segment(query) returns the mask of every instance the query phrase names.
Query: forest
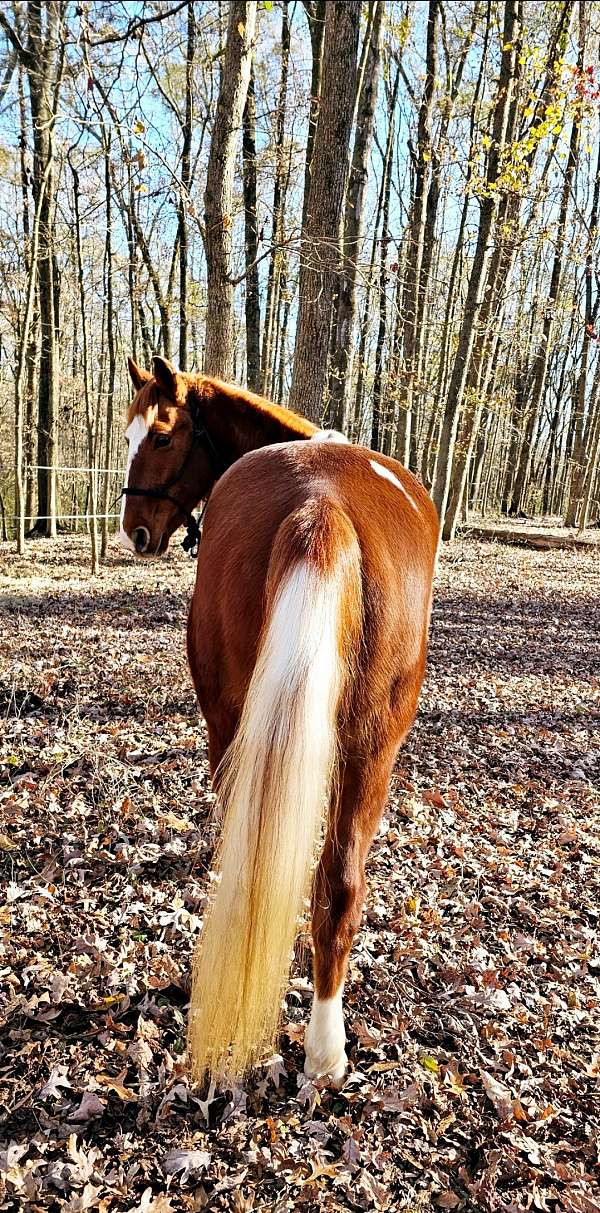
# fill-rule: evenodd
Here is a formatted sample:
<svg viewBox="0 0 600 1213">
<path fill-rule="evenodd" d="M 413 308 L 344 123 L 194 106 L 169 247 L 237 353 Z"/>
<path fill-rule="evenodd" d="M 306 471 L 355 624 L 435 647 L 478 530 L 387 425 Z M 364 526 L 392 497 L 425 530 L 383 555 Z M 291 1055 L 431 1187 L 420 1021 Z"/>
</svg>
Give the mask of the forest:
<svg viewBox="0 0 600 1213">
<path fill-rule="evenodd" d="M 581 532 L 599 517 L 600 379 L 597 248 L 600 174 L 598 47 L 600 7 L 584 1 L 492 0 L 328 4 L 324 2 L 54 3 L 4 4 L 0 12 L 2 181 L 0 188 L 1 371 L 0 496 L 2 534 L 24 550 L 25 538 L 90 527 L 95 552 L 106 553 L 125 457 L 126 355 L 147 366 L 158 351 L 180 366 L 237 381 L 408 465 L 431 491 L 448 539 L 473 515 L 544 516 Z"/>
</svg>

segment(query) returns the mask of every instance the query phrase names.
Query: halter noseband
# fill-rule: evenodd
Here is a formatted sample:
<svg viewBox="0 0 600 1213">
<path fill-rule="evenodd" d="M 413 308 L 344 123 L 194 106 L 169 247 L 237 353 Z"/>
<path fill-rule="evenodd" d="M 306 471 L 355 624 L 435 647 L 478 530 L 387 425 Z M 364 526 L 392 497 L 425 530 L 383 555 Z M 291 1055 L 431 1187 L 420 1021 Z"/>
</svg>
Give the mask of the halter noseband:
<svg viewBox="0 0 600 1213">
<path fill-rule="evenodd" d="M 206 508 L 205 503 L 198 520 L 168 491 L 182 478 L 195 446 L 199 445 L 204 448 L 216 480 L 226 471 L 229 465 L 220 455 L 209 433 L 199 415 L 197 406 L 190 406 L 192 421 L 192 437 L 186 456 L 178 472 L 164 484 L 155 488 L 124 487 L 115 500 L 129 496 L 147 497 L 158 500 L 165 500 L 174 505 L 186 521 L 186 534 L 182 542 L 182 547 L 193 558 L 197 556 L 201 535 L 201 524 Z"/>
</svg>

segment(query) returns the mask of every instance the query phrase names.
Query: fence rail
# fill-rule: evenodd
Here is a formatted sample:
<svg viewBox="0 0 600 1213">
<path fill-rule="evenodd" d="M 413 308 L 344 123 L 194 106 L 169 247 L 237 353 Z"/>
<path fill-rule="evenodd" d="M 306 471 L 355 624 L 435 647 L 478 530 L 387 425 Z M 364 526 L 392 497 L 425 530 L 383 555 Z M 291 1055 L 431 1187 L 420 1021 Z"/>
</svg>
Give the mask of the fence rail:
<svg viewBox="0 0 600 1213">
<path fill-rule="evenodd" d="M 49 465 L 25 464 L 23 471 L 25 480 L 34 478 L 39 471 L 53 471 L 57 477 L 77 475 L 89 477 L 91 473 L 97 476 L 124 478 L 127 469 L 118 467 L 104 468 L 64 465 L 53 467 Z M 71 532 L 76 532 L 80 523 L 87 530 L 87 524 L 93 521 L 100 523 L 104 521 L 118 521 L 121 513 L 91 513 L 85 508 L 82 512 L 59 513 L 55 515 L 42 515 L 34 511 L 25 514 L 25 525 L 30 526 L 37 522 L 49 521 L 53 518 L 58 523 L 67 522 L 76 523 Z M 0 526 L 4 532 L 4 536 L 12 538 L 18 528 L 19 514 L 7 513 L 0 495 Z M 63 489 L 63 497 L 66 490 L 71 497 L 71 489 Z M 11 474 L 9 481 L 9 485 L 14 478 Z M 12 495 L 9 491 L 9 502 Z M 71 504 L 77 504 L 76 500 Z"/>
<path fill-rule="evenodd" d="M 51 471 L 69 473 L 84 473 L 88 475 L 92 472 L 95 474 L 120 475 L 125 475 L 126 469 L 114 468 L 105 469 L 99 468 L 59 466 L 54 468 L 48 465 L 31 465 L 29 464 L 25 466 L 25 475 L 29 472 L 42 470 L 47 471 Z"/>
</svg>

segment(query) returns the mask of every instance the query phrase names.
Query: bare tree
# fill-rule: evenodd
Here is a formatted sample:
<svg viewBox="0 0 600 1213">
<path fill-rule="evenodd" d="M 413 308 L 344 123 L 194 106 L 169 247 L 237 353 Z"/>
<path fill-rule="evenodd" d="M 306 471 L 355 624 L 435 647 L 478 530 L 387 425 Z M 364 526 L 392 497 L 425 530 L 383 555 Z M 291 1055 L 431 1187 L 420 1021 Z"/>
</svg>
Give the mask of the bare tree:
<svg viewBox="0 0 600 1213">
<path fill-rule="evenodd" d="M 306 223 L 303 238 L 299 291 L 300 295 L 292 386 L 290 398 L 291 407 L 302 412 L 316 422 L 320 422 L 326 374 L 340 225 L 348 162 L 348 152 L 355 97 L 360 7 L 358 0 L 331 0 L 326 9 L 322 77 L 322 97 L 315 135 Z"/>
<path fill-rule="evenodd" d="M 282 249 L 286 176 L 286 160 L 284 146 L 290 51 L 290 32 L 287 0 L 283 1 L 282 8 L 281 41 L 281 68 L 275 127 L 275 169 L 272 204 L 271 239 L 262 345 L 261 374 L 261 390 L 267 394 L 273 391 L 277 321 L 281 300 L 281 282 L 285 253 Z"/>
<path fill-rule="evenodd" d="M 185 80 L 185 110 L 182 125 L 183 143 L 181 161 L 181 181 L 178 202 L 178 225 L 180 278 L 179 293 L 179 365 L 181 370 L 186 370 L 188 365 L 188 316 L 187 309 L 188 287 L 188 249 L 189 243 L 187 214 L 189 206 L 192 174 L 191 153 L 194 122 L 193 103 L 193 76 L 196 42 L 196 25 L 193 0 L 188 0 L 187 11 L 187 38 Z"/>
<path fill-rule="evenodd" d="M 231 279 L 233 186 L 236 148 L 239 140 L 251 69 L 251 60 L 256 18 L 257 0 L 232 0 L 229 6 L 229 21 L 219 94 L 213 127 L 204 199 L 208 305 L 206 326 L 205 371 L 209 374 L 231 377 L 233 368 L 233 321 L 234 287 Z"/>
<path fill-rule="evenodd" d="M 421 104 L 419 110 L 416 151 L 413 152 L 415 181 L 408 237 L 403 305 L 404 319 L 404 398 L 401 406 L 395 455 L 405 464 L 409 462 L 415 378 L 419 364 L 424 304 L 427 283 L 422 279 L 427 211 L 427 187 L 432 165 L 432 141 L 431 126 L 437 74 L 437 30 L 440 5 L 438 0 L 430 0 L 428 12 L 425 80 Z"/>
<path fill-rule="evenodd" d="M 599 140 L 596 168 L 588 230 L 585 273 L 585 298 L 583 335 L 580 368 L 575 388 L 572 417 L 573 435 L 573 468 L 570 494 L 564 525 L 575 526 L 580 511 L 585 511 L 586 458 L 587 452 L 594 447 L 594 411 L 591 400 L 586 416 L 586 394 L 590 349 L 600 302 L 600 282 L 597 286 L 595 302 L 593 299 L 593 272 L 595 245 L 598 238 L 598 214 L 600 198 L 600 144 Z"/>
<path fill-rule="evenodd" d="M 38 292 L 41 335 L 38 398 L 38 517 L 35 530 L 42 534 L 56 535 L 56 468 L 58 451 L 59 367 L 59 285 L 53 234 L 56 202 L 56 172 L 54 130 L 64 63 L 64 40 L 62 36 L 65 9 L 55 0 L 31 0 L 27 8 L 27 37 L 17 25 L 12 26 L 5 13 L 0 11 L 0 23 L 27 73 L 33 132 L 34 158 L 32 187 L 35 206 L 40 199 L 38 246 Z"/>
<path fill-rule="evenodd" d="M 348 391 L 351 375 L 352 342 L 355 324 L 357 299 L 356 284 L 364 221 L 364 207 L 368 177 L 368 164 L 371 151 L 380 66 L 381 39 L 384 10 L 383 0 L 376 0 L 370 6 L 370 23 L 365 36 L 365 53 L 357 108 L 356 131 L 346 197 L 340 278 L 338 285 L 334 337 L 329 386 L 329 424 L 338 430 L 344 426 Z"/>
<path fill-rule="evenodd" d="M 256 151 L 256 107 L 254 74 L 251 70 L 243 121 L 243 170 L 246 270 L 246 296 L 245 307 L 246 331 L 247 383 L 252 390 L 259 392 L 261 381 L 260 350 L 260 295 L 258 257 L 257 176 Z"/>
<path fill-rule="evenodd" d="M 517 0 L 506 0 L 502 36 L 502 54 L 498 86 L 494 108 L 491 148 L 489 152 L 485 190 L 480 200 L 480 214 L 476 245 L 470 272 L 456 355 L 447 394 L 440 439 L 440 448 L 433 491 L 433 498 L 443 523 L 450 482 L 456 434 L 472 346 L 487 283 L 490 258 L 499 200 L 498 191 L 494 188 L 501 171 L 502 155 L 505 143 L 517 54 L 515 45 L 518 29 Z"/>
<path fill-rule="evenodd" d="M 389 96 L 388 115 L 388 134 L 384 159 L 383 173 L 382 224 L 379 251 L 380 257 L 379 280 L 379 321 L 375 354 L 371 434 L 371 445 L 376 450 L 383 450 L 386 444 L 389 451 L 390 435 L 389 431 L 391 420 L 383 406 L 384 394 L 384 349 L 387 333 L 387 298 L 388 252 L 390 241 L 389 219 L 391 186 L 394 156 L 395 115 L 400 76 L 399 66 L 396 66 L 394 85 Z"/>
<path fill-rule="evenodd" d="M 304 174 L 302 230 L 305 228 L 310 191 L 311 171 L 315 134 L 321 99 L 321 84 L 323 57 L 323 48 L 326 8 L 326 0 L 303 0 L 303 5 L 307 15 L 311 45 L 311 83 Z"/>
</svg>

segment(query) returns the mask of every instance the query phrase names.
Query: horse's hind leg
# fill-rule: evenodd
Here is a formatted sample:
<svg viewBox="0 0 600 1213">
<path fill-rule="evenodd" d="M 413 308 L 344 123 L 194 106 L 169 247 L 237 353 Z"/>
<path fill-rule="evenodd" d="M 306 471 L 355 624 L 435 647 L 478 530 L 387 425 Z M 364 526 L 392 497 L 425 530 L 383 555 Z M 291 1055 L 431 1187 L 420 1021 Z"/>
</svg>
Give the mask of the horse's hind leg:
<svg viewBox="0 0 600 1213">
<path fill-rule="evenodd" d="M 209 762 L 210 772 L 213 780 L 223 757 L 232 741 L 237 727 L 237 720 L 229 713 L 214 711 L 205 716 L 207 726 Z"/>
<path fill-rule="evenodd" d="M 365 886 L 365 861 L 385 804 L 391 770 L 397 748 L 395 744 L 375 758 L 348 761 L 345 766 L 337 809 L 330 824 L 314 882 L 312 912 L 314 995 L 311 1017 L 305 1036 L 305 1073 L 310 1077 L 328 1075 L 334 1083 L 342 1080 L 347 1066 L 342 1001 L 342 993 L 350 949 L 361 920 Z"/>
</svg>

